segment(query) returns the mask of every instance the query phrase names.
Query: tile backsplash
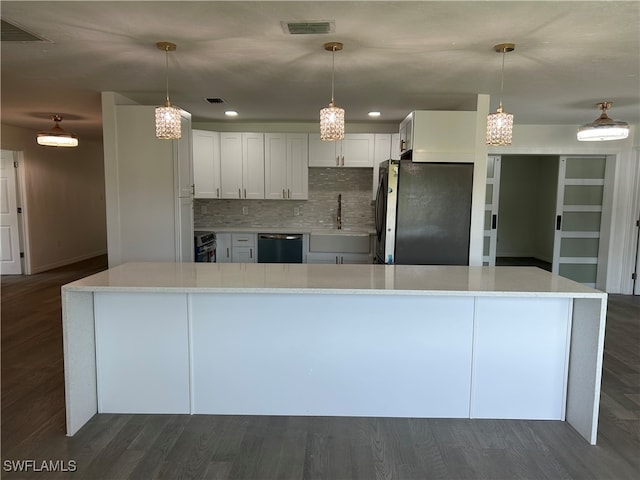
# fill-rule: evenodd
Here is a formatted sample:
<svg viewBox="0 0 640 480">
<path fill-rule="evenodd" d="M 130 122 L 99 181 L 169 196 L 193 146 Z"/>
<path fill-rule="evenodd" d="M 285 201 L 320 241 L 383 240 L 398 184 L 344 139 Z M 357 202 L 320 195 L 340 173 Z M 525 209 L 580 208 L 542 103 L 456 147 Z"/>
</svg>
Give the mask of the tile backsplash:
<svg viewBox="0 0 640 480">
<path fill-rule="evenodd" d="M 194 229 L 217 227 L 293 227 L 316 228 L 336 228 L 338 194 L 342 194 L 342 225 L 344 229 L 374 229 L 372 194 L 372 168 L 309 168 L 309 200 L 230 200 L 196 199 L 194 203 Z"/>
</svg>

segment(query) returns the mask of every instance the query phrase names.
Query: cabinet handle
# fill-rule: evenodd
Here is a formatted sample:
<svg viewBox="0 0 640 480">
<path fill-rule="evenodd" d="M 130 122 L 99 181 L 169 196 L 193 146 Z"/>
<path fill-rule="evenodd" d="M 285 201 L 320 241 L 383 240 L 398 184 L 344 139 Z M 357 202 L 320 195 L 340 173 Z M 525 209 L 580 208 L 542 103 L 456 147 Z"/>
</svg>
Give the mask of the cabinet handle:
<svg viewBox="0 0 640 480">
<path fill-rule="evenodd" d="M 290 200 L 291 196 L 290 189 L 286 190 L 288 191 L 288 197 Z"/>
<path fill-rule="evenodd" d="M 286 195 L 284 187 L 283 190 L 283 198 L 286 198 Z"/>
<path fill-rule="evenodd" d="M 336 256 L 336 260 L 335 263 L 338 264 L 339 263 L 338 260 L 338 256 Z"/>
<path fill-rule="evenodd" d="M 216 188 L 216 195 L 218 199 L 220 197 L 219 188 L 220 187 Z"/>
<path fill-rule="evenodd" d="M 561 215 L 557 215 L 556 222 L 556 230 L 561 230 Z"/>
<path fill-rule="evenodd" d="M 338 156 L 336 156 L 336 166 L 340 166 L 340 157 Z"/>
<path fill-rule="evenodd" d="M 344 166 L 344 156 L 342 156 L 341 166 Z"/>
<path fill-rule="evenodd" d="M 230 250 L 228 246 L 226 249 L 226 257 L 229 258 L 230 256 Z"/>
<path fill-rule="evenodd" d="M 253 255 L 252 250 L 254 249 L 250 248 L 250 259 L 253 259 Z"/>
<path fill-rule="evenodd" d="M 495 214 L 493 215 L 492 216 L 492 223 L 491 227 L 494 231 L 497 227 L 497 215 Z"/>
<path fill-rule="evenodd" d="M 247 198 L 246 189 L 245 187 L 244 192 L 244 198 Z"/>
<path fill-rule="evenodd" d="M 406 143 L 404 139 L 401 139 L 400 142 L 400 150 L 401 152 L 405 150 L 405 143 Z"/>
<path fill-rule="evenodd" d="M 248 239 L 244 239 L 240 238 L 241 239 L 237 239 L 236 241 L 241 242 L 248 242 Z"/>
<path fill-rule="evenodd" d="M 241 190 L 239 187 L 238 191 L 239 195 L 239 198 L 242 198 L 241 194 Z"/>
<path fill-rule="evenodd" d="M 193 184 L 191 185 L 192 189 L 192 195 L 196 196 L 195 195 L 195 184 Z"/>
</svg>

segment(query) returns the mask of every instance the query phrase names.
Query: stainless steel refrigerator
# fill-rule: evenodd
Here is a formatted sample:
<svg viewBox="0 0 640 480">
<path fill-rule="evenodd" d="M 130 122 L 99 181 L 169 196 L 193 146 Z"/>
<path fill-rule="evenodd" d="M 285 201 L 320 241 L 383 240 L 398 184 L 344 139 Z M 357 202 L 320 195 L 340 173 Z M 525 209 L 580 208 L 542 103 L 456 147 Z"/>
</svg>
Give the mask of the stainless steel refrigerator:
<svg viewBox="0 0 640 480">
<path fill-rule="evenodd" d="M 377 263 L 416 265 L 468 265 L 473 177 L 473 163 L 415 163 L 410 160 L 388 160 L 380 164 L 379 179 L 375 210 L 377 237 L 376 259 Z"/>
</svg>

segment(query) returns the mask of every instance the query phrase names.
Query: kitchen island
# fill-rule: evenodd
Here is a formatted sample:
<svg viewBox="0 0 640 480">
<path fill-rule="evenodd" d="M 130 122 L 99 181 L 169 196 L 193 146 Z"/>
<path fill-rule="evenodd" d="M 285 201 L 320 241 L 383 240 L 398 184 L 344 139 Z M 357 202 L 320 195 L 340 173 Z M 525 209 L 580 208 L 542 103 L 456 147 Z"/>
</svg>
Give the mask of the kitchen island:
<svg viewBox="0 0 640 480">
<path fill-rule="evenodd" d="M 475 418 L 566 420 L 591 444 L 596 444 L 607 295 L 574 282 L 533 267 L 396 266 L 380 265 L 147 263 L 127 263 L 62 287 L 67 433 L 73 436 L 95 413 L 233 414 Z"/>
</svg>

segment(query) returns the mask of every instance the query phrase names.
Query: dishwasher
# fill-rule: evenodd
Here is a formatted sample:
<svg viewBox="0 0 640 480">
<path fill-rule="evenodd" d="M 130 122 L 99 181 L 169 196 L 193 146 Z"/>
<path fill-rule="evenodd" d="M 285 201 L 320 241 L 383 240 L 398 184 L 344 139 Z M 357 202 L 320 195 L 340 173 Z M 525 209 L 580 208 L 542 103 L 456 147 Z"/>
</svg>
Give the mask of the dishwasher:
<svg viewBox="0 0 640 480">
<path fill-rule="evenodd" d="M 282 234 L 258 233 L 258 263 L 303 263 L 303 234 Z"/>
</svg>

